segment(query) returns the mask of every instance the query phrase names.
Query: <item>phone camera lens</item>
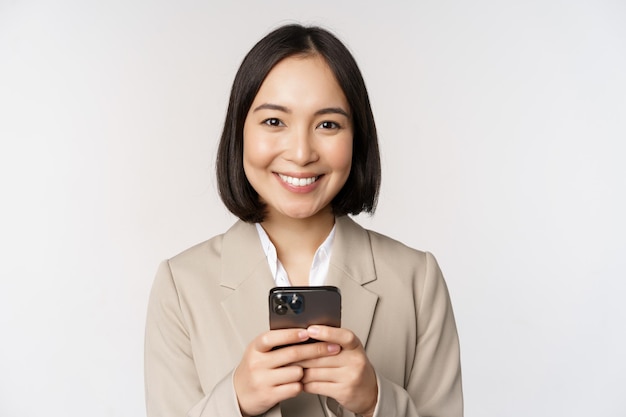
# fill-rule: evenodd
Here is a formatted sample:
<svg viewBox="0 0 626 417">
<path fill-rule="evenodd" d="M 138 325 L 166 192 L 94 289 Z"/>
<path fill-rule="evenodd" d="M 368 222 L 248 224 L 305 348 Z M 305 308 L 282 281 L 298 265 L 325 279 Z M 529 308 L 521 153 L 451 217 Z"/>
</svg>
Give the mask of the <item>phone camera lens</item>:
<svg viewBox="0 0 626 417">
<path fill-rule="evenodd" d="M 289 304 L 291 308 L 294 313 L 298 314 L 302 312 L 303 310 L 303 299 L 301 295 L 297 294 L 294 294 L 289 302 Z"/>
<path fill-rule="evenodd" d="M 275 312 L 279 315 L 284 315 L 287 313 L 288 309 L 288 307 L 284 304 L 277 304 L 275 308 Z"/>
</svg>

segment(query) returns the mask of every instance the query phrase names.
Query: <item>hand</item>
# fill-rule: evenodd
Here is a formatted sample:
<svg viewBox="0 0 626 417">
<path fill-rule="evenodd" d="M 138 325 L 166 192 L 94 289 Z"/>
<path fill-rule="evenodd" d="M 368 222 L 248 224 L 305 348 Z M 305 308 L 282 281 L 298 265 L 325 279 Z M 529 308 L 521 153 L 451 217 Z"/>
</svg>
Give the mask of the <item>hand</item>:
<svg viewBox="0 0 626 417">
<path fill-rule="evenodd" d="M 303 368 L 295 363 L 335 355 L 341 350 L 339 345 L 332 343 L 314 343 L 284 347 L 276 350 L 271 350 L 276 347 L 305 341 L 310 337 L 306 329 L 285 329 L 271 331 L 261 334 L 249 344 L 233 376 L 234 385 L 241 412 L 245 416 L 252 416 L 262 414 L 279 402 L 295 396 L 304 390 L 301 381 L 304 374 Z"/>
<path fill-rule="evenodd" d="M 350 331 L 346 329 L 323 326 L 312 326 L 307 329 L 309 337 L 325 342 L 341 345 L 341 352 L 337 355 L 315 358 L 296 363 L 304 369 L 304 376 L 301 381 L 305 392 L 322 395 L 333 398 L 346 409 L 364 416 L 369 416 L 373 415 L 377 402 L 378 389 L 376 375 L 374 370 L 366 355 L 360 340 Z"/>
</svg>

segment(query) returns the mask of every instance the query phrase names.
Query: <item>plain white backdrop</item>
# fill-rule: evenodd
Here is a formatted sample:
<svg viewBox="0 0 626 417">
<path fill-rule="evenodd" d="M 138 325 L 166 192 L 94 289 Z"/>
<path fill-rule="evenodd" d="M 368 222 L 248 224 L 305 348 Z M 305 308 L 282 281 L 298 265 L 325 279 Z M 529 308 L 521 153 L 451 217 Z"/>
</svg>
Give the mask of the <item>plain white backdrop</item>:
<svg viewBox="0 0 626 417">
<path fill-rule="evenodd" d="M 148 294 L 159 261 L 227 229 L 233 221 L 218 199 L 212 168 L 233 75 L 247 50 L 268 31 L 285 22 L 317 23 L 334 31 L 352 49 L 367 82 L 378 127 L 383 163 L 383 185 L 377 215 L 356 219 L 364 225 L 436 255 L 448 280 L 461 340 L 467 417 L 586 416 L 626 416 L 626 221 L 626 3 L 620 0 L 439 1 L 240 1 L 54 1 L 0 0 L 0 259 L 0 416 L 143 416 L 143 331 Z"/>
</svg>

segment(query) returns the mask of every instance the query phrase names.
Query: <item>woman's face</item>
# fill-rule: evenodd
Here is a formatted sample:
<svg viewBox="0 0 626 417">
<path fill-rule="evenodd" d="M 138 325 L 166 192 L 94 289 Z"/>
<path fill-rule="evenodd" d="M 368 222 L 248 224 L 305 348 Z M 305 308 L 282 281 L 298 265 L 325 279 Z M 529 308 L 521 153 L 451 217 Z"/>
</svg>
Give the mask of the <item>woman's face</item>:
<svg viewBox="0 0 626 417">
<path fill-rule="evenodd" d="M 266 220 L 284 217 L 303 219 L 317 215 L 331 213 L 330 203 L 344 185 L 350 173 L 353 141 L 353 129 L 349 106 L 342 90 L 324 59 L 317 55 L 289 57 L 281 61 L 269 72 L 253 102 L 245 120 L 244 136 L 243 165 L 247 178 L 268 208 Z"/>
</svg>

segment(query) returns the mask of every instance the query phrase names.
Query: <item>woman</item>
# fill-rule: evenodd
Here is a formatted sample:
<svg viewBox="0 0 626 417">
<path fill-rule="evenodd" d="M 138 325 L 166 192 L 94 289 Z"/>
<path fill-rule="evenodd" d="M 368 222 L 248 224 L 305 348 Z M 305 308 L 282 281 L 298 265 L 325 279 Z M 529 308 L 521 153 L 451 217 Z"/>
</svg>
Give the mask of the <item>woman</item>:
<svg viewBox="0 0 626 417">
<path fill-rule="evenodd" d="M 437 263 L 430 254 L 414 250 L 386 237 L 361 228 L 346 215 L 374 211 L 380 182 L 380 166 L 375 126 L 365 85 L 353 57 L 341 42 L 322 28 L 287 25 L 268 34 L 247 54 L 235 78 L 217 159 L 217 172 L 220 194 L 227 208 L 241 219 L 224 234 L 187 250 L 160 265 L 151 295 L 147 320 L 145 368 L 148 416 L 385 416 L 463 416 L 458 339 L 448 293 Z M 312 326 L 307 329 L 268 330 L 267 294 L 271 287 L 290 285 L 335 285 L 342 293 L 342 328 Z M 320 342 L 294 345 L 313 337 Z"/>
</svg>

